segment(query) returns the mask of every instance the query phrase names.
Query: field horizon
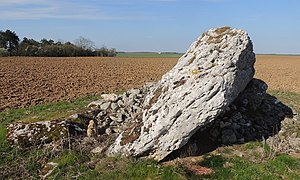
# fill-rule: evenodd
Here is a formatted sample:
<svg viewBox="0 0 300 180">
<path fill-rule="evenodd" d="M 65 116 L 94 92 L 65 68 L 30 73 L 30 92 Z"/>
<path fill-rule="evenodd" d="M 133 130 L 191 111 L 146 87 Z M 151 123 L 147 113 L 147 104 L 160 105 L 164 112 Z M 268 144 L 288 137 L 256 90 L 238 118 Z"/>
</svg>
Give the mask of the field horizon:
<svg viewBox="0 0 300 180">
<path fill-rule="evenodd" d="M 98 95 L 102 93 L 118 92 L 141 86 L 147 82 L 158 81 L 162 75 L 172 68 L 176 63 L 179 57 L 53 57 L 2 57 L 0 60 L 0 86 L 0 110 L 12 108 L 24 107 L 51 102 L 56 102 L 62 100 L 70 100 L 81 97 L 91 95 Z M 300 56 L 257 55 L 257 60 L 255 64 L 256 73 L 255 77 L 263 80 L 269 85 L 269 89 L 300 93 L 300 71 Z"/>
</svg>

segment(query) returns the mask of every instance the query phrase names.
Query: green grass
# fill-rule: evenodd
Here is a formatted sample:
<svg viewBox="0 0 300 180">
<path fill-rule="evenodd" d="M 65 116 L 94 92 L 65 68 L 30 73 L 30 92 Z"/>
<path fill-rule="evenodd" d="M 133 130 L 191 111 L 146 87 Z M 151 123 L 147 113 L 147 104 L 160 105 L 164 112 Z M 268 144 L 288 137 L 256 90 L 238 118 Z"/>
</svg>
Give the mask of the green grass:
<svg viewBox="0 0 300 180">
<path fill-rule="evenodd" d="M 161 54 L 153 52 L 154 53 L 119 53 L 118 52 L 117 57 L 137 57 L 154 58 L 178 58 L 182 56 L 184 54 L 180 53 L 161 53 Z"/>
<path fill-rule="evenodd" d="M 6 135 L 8 130 L 5 128 L 7 127 L 1 124 L 0 125 L 0 143 L 1 145 L 4 141 L 5 143 Z"/>
<path fill-rule="evenodd" d="M 69 152 L 65 152 L 60 156 L 55 158 L 53 161 L 59 163 L 58 167 L 51 175 L 52 178 L 67 179 L 78 176 L 82 179 L 111 179 L 115 180 L 122 179 L 167 179 L 173 180 L 180 179 L 185 179 L 185 171 L 177 167 L 165 167 L 158 165 L 157 161 L 149 160 L 140 160 L 118 157 L 103 157 L 95 164 L 94 168 L 90 168 L 87 162 L 88 160 L 90 161 L 96 157 L 89 158 L 89 157 L 79 153 Z"/>
<path fill-rule="evenodd" d="M 21 120 L 30 122 L 63 118 L 79 111 L 85 110 L 88 103 L 99 98 L 94 96 L 90 97 L 80 98 L 71 102 L 66 102 L 50 103 L 31 107 L 23 109 L 14 109 L 0 113 L 0 179 L 12 178 L 35 179 L 39 178 L 39 173 L 46 162 L 54 162 L 58 163 L 58 167 L 52 173 L 50 179 L 147 179 L 248 179 L 300 179 L 300 170 L 299 159 L 283 154 L 277 154 L 274 159 L 265 159 L 261 160 L 261 155 L 254 157 L 255 161 L 251 160 L 250 156 L 256 156 L 254 153 L 241 158 L 233 155 L 225 155 L 232 153 L 228 151 L 222 152 L 214 156 L 204 155 L 204 161 L 198 163 L 201 165 L 212 168 L 215 172 L 215 174 L 203 176 L 192 175 L 187 169 L 180 164 L 172 167 L 168 167 L 162 166 L 155 161 L 151 160 L 134 159 L 118 157 L 99 157 L 81 149 L 73 149 L 72 151 L 65 149 L 61 151 L 57 152 L 45 149 L 36 149 L 36 148 L 21 150 L 15 147 L 11 147 L 6 140 L 7 131 L 6 126 L 12 122 Z M 300 107 L 300 94 L 277 91 L 269 91 L 269 93 L 275 96 L 281 101 L 297 110 L 299 113 Z M 250 142 L 243 145 L 235 145 L 243 152 L 254 151 L 259 147 L 265 147 L 264 151 L 269 151 L 268 146 L 263 146 L 261 142 Z"/>
<path fill-rule="evenodd" d="M 289 106 L 290 107 L 291 107 L 298 112 L 299 115 L 300 111 L 300 94 L 299 94 L 292 92 L 286 92 L 275 90 L 272 90 L 268 91 L 269 93 L 277 98 L 285 104 Z"/>
<path fill-rule="evenodd" d="M 80 98 L 70 102 L 64 101 L 53 103 L 49 103 L 41 105 L 34 106 L 27 108 L 15 109 L 7 110 L 9 111 L 0 112 L 0 122 L 2 125 L 6 125 L 9 123 L 16 121 L 33 122 L 50 120 L 61 119 L 65 118 L 77 112 L 85 110 L 88 103 L 94 100 L 99 99 L 99 97 L 95 96 L 90 96 L 86 97 Z"/>
<path fill-rule="evenodd" d="M 216 171 L 213 175 L 203 176 L 203 178 L 216 179 L 299 179 L 300 175 L 299 168 L 300 168 L 299 159 L 293 158 L 287 155 L 278 155 L 274 160 L 270 160 L 265 162 L 255 163 L 248 160 L 244 158 L 237 157 L 229 158 L 225 158 L 220 155 L 206 158 L 200 165 L 213 168 Z"/>
</svg>

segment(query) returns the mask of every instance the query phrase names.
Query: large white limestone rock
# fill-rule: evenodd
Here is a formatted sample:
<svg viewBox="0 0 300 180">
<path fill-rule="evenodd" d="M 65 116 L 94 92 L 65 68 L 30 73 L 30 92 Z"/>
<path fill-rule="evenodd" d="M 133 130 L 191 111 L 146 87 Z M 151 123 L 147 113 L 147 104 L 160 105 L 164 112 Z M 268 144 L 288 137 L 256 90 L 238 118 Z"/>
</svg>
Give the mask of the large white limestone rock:
<svg viewBox="0 0 300 180">
<path fill-rule="evenodd" d="M 226 27 L 221 28 L 211 29 L 196 40 L 173 68 L 163 76 L 161 80 L 154 85 L 145 99 L 142 118 L 136 119 L 136 123 L 119 135 L 115 142 L 107 151 L 108 154 L 118 154 L 138 156 L 148 156 L 160 161 L 169 154 L 185 145 L 193 134 L 201 127 L 212 121 L 223 112 L 246 86 L 253 77 L 254 73 L 255 53 L 254 55 L 252 43 L 247 33 L 243 30 Z"/>
</svg>

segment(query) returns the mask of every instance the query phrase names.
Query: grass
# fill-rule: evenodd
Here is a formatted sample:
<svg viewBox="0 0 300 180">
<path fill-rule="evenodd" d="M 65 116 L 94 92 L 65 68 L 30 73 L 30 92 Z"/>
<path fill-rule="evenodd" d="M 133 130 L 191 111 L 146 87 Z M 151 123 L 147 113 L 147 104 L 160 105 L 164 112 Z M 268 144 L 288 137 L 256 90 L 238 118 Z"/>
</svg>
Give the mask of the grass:
<svg viewBox="0 0 300 180">
<path fill-rule="evenodd" d="M 178 58 L 182 56 L 184 54 L 180 53 L 162 53 L 158 54 L 160 53 L 151 52 L 147 53 L 146 52 L 144 53 L 119 53 L 118 52 L 117 57 L 140 57 L 151 58 L 149 57 L 154 58 Z"/>
<path fill-rule="evenodd" d="M 6 125 L 10 123 L 15 121 L 34 122 L 52 120 L 65 118 L 77 112 L 85 110 L 88 103 L 94 100 L 99 99 L 99 97 L 95 96 L 90 96 L 86 97 L 83 97 L 70 102 L 64 101 L 53 103 L 49 103 L 41 105 L 34 106 L 27 108 L 15 109 L 7 110 L 9 111 L 0 112 L 0 122 L 2 125 Z"/>
<path fill-rule="evenodd" d="M 134 159 L 119 157 L 99 157 L 81 149 L 74 149 L 71 151 L 67 149 L 58 152 L 47 149 L 36 149 L 36 148 L 21 150 L 15 147 L 11 147 L 6 140 L 7 131 L 6 127 L 9 123 L 22 120 L 32 122 L 36 121 L 57 119 L 66 117 L 78 111 L 85 110 L 88 103 L 98 98 L 93 96 L 78 99 L 71 102 L 65 102 L 52 103 L 21 109 L 14 109 L 0 113 L 0 179 L 5 179 L 9 178 L 14 179 L 40 179 L 39 174 L 46 162 L 54 162 L 58 163 L 58 167 L 52 172 L 50 179 L 271 179 L 300 179 L 300 160 L 285 154 L 276 154 L 275 158 L 269 159 L 261 159 L 261 153 L 255 151 L 262 148 L 267 153 L 271 150 L 267 146 L 263 146 L 262 142 L 249 142 L 245 144 L 230 147 L 249 154 L 242 157 L 233 154 L 231 150 L 226 149 L 223 151 L 219 150 L 218 155 L 213 155 L 207 154 L 203 155 L 204 160 L 198 163 L 199 165 L 212 168 L 215 172 L 214 174 L 202 176 L 194 175 L 182 164 L 178 164 L 174 166 L 163 166 L 153 160 Z M 268 91 L 273 95 L 299 112 L 300 108 L 300 94 L 277 91 Z"/>
<path fill-rule="evenodd" d="M 270 90 L 269 93 L 277 98 L 284 103 L 290 107 L 291 107 L 295 110 L 296 110 L 297 113 L 300 114 L 300 94 L 299 94 L 292 92 L 286 92 L 275 90 Z"/>
<path fill-rule="evenodd" d="M 57 179 L 68 179 L 76 177 L 80 177 L 82 179 L 111 179 L 115 180 L 128 179 L 168 179 L 172 180 L 181 179 L 186 179 L 184 175 L 185 172 L 181 169 L 173 167 L 165 167 L 158 165 L 156 161 L 150 160 L 138 160 L 126 158 L 118 157 L 109 157 L 101 158 L 94 168 L 90 168 L 88 164 L 79 160 L 79 158 L 75 157 L 74 158 L 74 154 L 66 154 L 63 156 L 59 157 L 57 161 L 60 165 L 61 163 L 65 166 L 59 166 L 51 175 L 50 178 Z"/>
<path fill-rule="evenodd" d="M 214 174 L 206 176 L 202 176 L 202 178 L 217 179 L 229 179 L 227 178 L 234 179 L 300 179 L 300 174 L 299 169 L 300 167 L 299 160 L 283 154 L 284 155 L 278 155 L 274 160 L 270 160 L 265 162 L 255 163 L 248 160 L 244 158 L 239 157 L 225 158 L 220 155 L 208 157 L 202 162 L 201 161 L 200 165 L 213 168 L 216 172 Z"/>
</svg>

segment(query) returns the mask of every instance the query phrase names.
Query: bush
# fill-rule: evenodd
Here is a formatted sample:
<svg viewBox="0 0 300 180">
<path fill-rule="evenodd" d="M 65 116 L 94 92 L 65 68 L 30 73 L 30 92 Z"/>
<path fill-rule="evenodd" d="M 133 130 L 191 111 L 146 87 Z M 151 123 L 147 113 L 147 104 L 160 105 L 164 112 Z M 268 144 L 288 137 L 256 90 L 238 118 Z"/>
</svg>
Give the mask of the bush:
<svg viewBox="0 0 300 180">
<path fill-rule="evenodd" d="M 9 56 L 9 55 L 8 51 L 3 48 L 0 48 L 0 57 L 5 57 Z"/>
</svg>

